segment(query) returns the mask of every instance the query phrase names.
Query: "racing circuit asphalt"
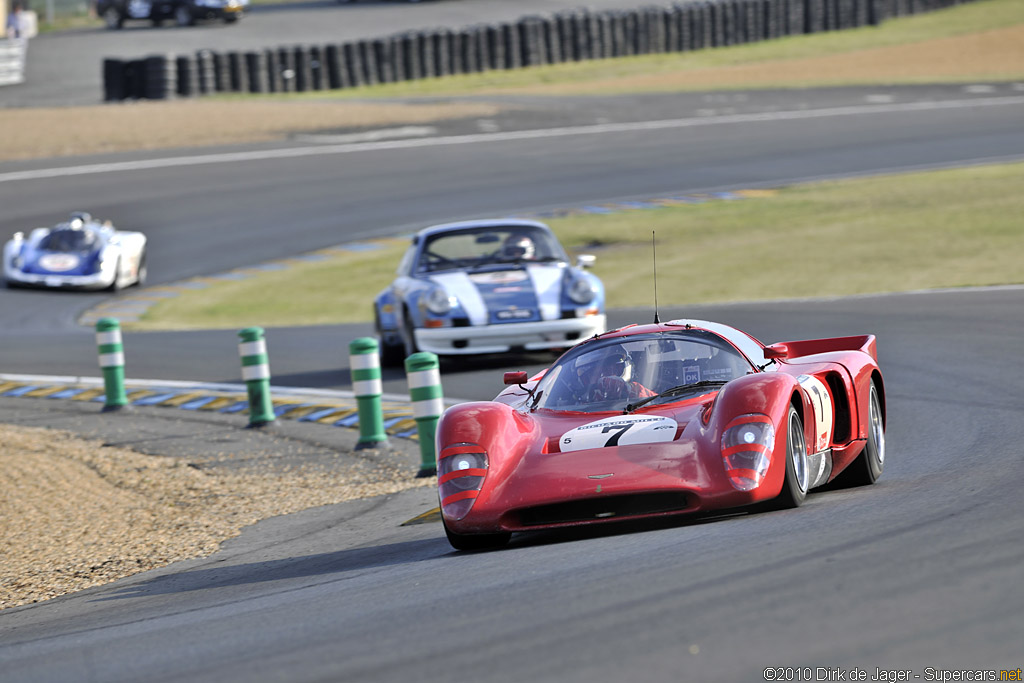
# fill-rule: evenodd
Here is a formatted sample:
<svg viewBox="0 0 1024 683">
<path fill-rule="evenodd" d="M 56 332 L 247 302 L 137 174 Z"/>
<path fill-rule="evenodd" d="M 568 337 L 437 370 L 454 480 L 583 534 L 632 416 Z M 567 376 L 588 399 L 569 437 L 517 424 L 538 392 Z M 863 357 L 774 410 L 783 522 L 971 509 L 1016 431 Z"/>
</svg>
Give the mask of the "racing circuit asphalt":
<svg viewBox="0 0 1024 683">
<path fill-rule="evenodd" d="M 1024 504 L 1020 495 L 1024 370 L 1016 360 L 1024 317 L 1024 288 L 1014 288 L 690 309 L 689 314 L 738 324 L 772 340 L 867 331 L 877 333 L 889 404 L 886 471 L 874 487 L 816 493 L 798 510 L 654 525 L 628 525 L 584 532 L 518 535 L 507 550 L 479 554 L 453 553 L 437 523 L 399 526 L 436 502 L 429 488 L 369 501 L 320 508 L 259 523 L 209 558 L 185 562 L 52 601 L 0 613 L 0 657 L 5 681 L 454 681 L 760 681 L 765 667 L 829 667 L 843 671 L 908 670 L 928 681 L 928 670 L 1011 670 L 1021 665 Z"/>
<path fill-rule="evenodd" d="M 150 284 L 166 283 L 376 236 L 406 234 L 429 223 L 466 218 L 511 215 L 618 200 L 690 192 L 776 186 L 798 180 L 962 164 L 988 159 L 1024 159 L 1024 96 L 1010 84 L 982 92 L 963 87 L 859 88 L 791 93 L 684 94 L 619 99 L 567 98 L 544 105 L 533 99 L 527 112 L 513 111 L 488 121 L 497 131 L 481 135 L 479 120 L 453 122 L 432 138 L 348 145 L 288 144 L 0 164 L 0 240 L 27 226 L 46 225 L 79 209 L 149 235 Z M 4 373 L 80 376 L 97 373 L 92 330 L 75 324 L 80 313 L 106 298 L 104 294 L 19 291 L 0 291 L 0 338 L 4 344 Z M 125 334 L 128 374 L 137 379 L 239 382 L 236 330 Z M 275 384 L 348 390 L 347 348 L 350 340 L 373 332 L 369 325 L 268 330 L 267 339 Z M 460 368 L 445 384 L 447 396 L 484 399 L 496 394 L 494 361 Z M 407 390 L 402 372 L 385 372 L 385 392 L 401 394 Z M 518 360 L 536 369 L 551 359 L 541 356 Z M 672 274 L 664 274 L 663 287 L 673 287 Z M 250 154 L 242 161 L 224 154 Z"/>
<path fill-rule="evenodd" d="M 800 510 L 672 524 L 517 536 L 508 550 L 482 554 L 453 554 L 437 524 L 398 526 L 433 502 L 427 489 L 364 503 L 321 508 L 260 523 L 210 558 L 179 564 L 65 598 L 0 613 L 0 668 L 6 681 L 276 681 L 523 681 L 759 681 L 769 666 L 910 669 L 927 681 L 925 669 L 1016 669 L 1022 665 L 1024 506 L 1018 492 L 1024 427 L 1024 372 L 1018 360 L 1024 289 L 1006 289 L 669 309 L 661 318 L 682 314 L 734 324 L 767 341 L 869 332 L 876 333 L 889 401 L 887 470 L 876 487 L 815 494 Z M 379 234 L 397 234 L 433 221 L 718 188 L 734 189 L 816 178 L 1024 156 L 1024 105 L 1010 87 L 983 93 L 956 88 L 891 89 L 889 106 L 878 105 L 878 89 L 807 93 L 782 104 L 789 113 L 821 108 L 816 117 L 742 117 L 771 98 L 759 94 L 716 105 L 723 119 L 665 128 L 605 128 L 532 139 L 489 138 L 458 144 L 332 150 L 304 156 L 13 180 L 10 173 L 116 159 L 0 165 L 0 236 L 84 208 L 150 234 L 154 282 L 165 282 Z M 97 375 L 93 331 L 75 326 L 76 315 L 104 295 L 3 291 L 0 295 L 2 362 L 5 373 Z M 237 336 L 230 331 L 125 334 L 129 375 L 141 378 L 238 381 Z M 347 389 L 346 342 L 370 330 L 359 325 L 268 331 L 275 384 Z M 511 118 L 506 129 L 576 125 L 600 113 L 615 123 L 642 122 L 640 106 L 574 108 L 565 99 L 543 124 Z M 448 396 L 488 399 L 504 366 L 489 360 L 444 378 Z M 645 99 L 658 121 L 695 115 L 697 95 Z M 614 311 L 613 324 L 647 319 L 651 311 Z M 685 286 L 685 274 L 659 274 L 659 287 Z M 402 378 L 389 374 L 385 391 L 404 392 Z M 525 358 L 531 368 L 548 359 Z"/>
</svg>

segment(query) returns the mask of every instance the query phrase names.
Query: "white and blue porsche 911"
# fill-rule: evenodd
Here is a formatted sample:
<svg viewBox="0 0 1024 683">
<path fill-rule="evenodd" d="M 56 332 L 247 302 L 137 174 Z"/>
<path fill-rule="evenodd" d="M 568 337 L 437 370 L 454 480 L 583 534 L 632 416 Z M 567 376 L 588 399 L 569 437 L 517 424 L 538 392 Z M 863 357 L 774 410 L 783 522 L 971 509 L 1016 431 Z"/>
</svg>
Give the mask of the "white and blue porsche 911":
<svg viewBox="0 0 1024 683">
<path fill-rule="evenodd" d="M 107 289 L 114 291 L 135 284 L 144 284 L 147 272 L 146 261 L 147 238 L 143 233 L 117 230 L 109 221 L 101 222 L 93 219 L 87 212 L 72 213 L 68 221 L 49 228 L 43 227 L 32 230 L 27 237 L 21 232 L 16 233 L 5 245 L 3 255 L 3 273 L 7 287 L 28 287 L 94 289 Z"/>
<path fill-rule="evenodd" d="M 567 348 L 583 339 L 605 331 L 604 290 L 601 280 L 586 270 L 595 262 L 593 255 L 580 255 L 574 267 L 548 225 L 534 221 L 517 219 L 493 219 L 444 224 L 423 229 L 415 235 L 398 268 L 396 280 L 375 299 L 375 323 L 384 364 L 395 365 L 416 351 L 429 351 L 440 356 Z"/>
</svg>

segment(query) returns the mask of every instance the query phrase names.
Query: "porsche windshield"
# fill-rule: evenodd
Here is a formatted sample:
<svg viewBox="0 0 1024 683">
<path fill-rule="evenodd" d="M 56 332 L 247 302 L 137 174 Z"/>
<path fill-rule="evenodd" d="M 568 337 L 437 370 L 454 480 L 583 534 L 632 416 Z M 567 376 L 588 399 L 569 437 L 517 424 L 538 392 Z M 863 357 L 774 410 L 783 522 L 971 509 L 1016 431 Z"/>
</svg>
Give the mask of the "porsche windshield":
<svg viewBox="0 0 1024 683">
<path fill-rule="evenodd" d="M 528 226 L 502 226 L 464 230 L 455 230 L 428 236 L 422 248 L 416 268 L 417 272 L 432 272 L 444 270 L 476 268 L 499 264 L 503 265 L 536 262 L 565 261 L 566 257 L 561 247 L 549 232 L 539 228 Z"/>
<path fill-rule="evenodd" d="M 732 379 L 755 371 L 752 365 L 729 343 L 717 335 L 701 330 L 684 331 L 615 338 L 581 345 L 564 355 L 537 385 L 538 398 L 537 407 L 555 410 L 590 412 L 634 409 L 635 404 L 656 405 L 714 391 Z"/>
</svg>

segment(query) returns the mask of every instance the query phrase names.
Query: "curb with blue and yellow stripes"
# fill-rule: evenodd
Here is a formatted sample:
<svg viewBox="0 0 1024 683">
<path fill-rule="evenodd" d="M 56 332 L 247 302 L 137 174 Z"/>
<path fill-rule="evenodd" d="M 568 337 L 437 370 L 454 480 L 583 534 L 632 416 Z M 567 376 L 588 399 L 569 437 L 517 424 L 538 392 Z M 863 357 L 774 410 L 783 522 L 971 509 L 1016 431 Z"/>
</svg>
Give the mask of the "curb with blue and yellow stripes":
<svg viewBox="0 0 1024 683">
<path fill-rule="evenodd" d="M 242 385 L 197 383 L 154 380 L 126 380 L 125 387 L 129 405 L 173 408 L 190 411 L 248 415 L 249 408 L 246 387 Z M 271 387 L 272 403 L 275 418 L 318 423 L 338 427 L 357 428 L 359 419 L 356 400 L 351 392 L 282 387 Z M 86 402 L 105 403 L 103 378 L 18 375 L 0 374 L 0 397 L 44 399 L 61 399 Z M 389 436 L 418 440 L 417 428 L 409 399 L 385 394 L 381 402 L 385 430 Z"/>
</svg>

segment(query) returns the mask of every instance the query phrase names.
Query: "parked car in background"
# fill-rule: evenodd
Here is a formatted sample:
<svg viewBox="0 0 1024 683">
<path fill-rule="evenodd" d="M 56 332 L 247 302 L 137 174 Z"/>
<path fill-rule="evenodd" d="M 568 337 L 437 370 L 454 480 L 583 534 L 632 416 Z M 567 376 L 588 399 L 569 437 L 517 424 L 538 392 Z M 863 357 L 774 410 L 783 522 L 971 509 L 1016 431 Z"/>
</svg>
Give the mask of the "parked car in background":
<svg viewBox="0 0 1024 683">
<path fill-rule="evenodd" d="M 146 257 L 147 239 L 144 233 L 118 230 L 108 221 L 101 222 L 93 219 L 88 213 L 76 212 L 71 215 L 70 220 L 51 227 L 42 227 L 32 230 L 27 237 L 21 232 L 16 233 L 5 245 L 3 253 L 3 274 L 7 287 L 34 287 L 60 289 L 107 289 L 115 291 L 134 284 L 143 285 L 147 274 Z"/>
<path fill-rule="evenodd" d="M 580 255 L 573 266 L 551 229 L 541 222 L 518 219 L 489 219 L 437 225 L 417 232 L 398 267 L 396 280 L 375 298 L 375 323 L 384 365 L 395 365 L 416 351 L 429 351 L 440 356 L 559 349 L 564 349 L 605 330 L 604 289 L 600 280 L 587 270 L 595 260 L 592 255 Z"/>
<path fill-rule="evenodd" d="M 120 29 L 128 20 L 148 21 L 155 25 L 160 25 L 166 20 L 173 20 L 178 26 L 190 26 L 201 20 L 221 20 L 230 24 L 241 18 L 251 0 L 97 0 L 96 11 L 110 29 Z"/>
</svg>

